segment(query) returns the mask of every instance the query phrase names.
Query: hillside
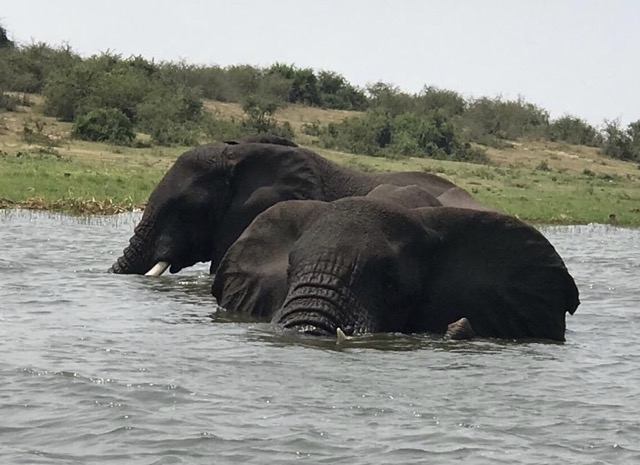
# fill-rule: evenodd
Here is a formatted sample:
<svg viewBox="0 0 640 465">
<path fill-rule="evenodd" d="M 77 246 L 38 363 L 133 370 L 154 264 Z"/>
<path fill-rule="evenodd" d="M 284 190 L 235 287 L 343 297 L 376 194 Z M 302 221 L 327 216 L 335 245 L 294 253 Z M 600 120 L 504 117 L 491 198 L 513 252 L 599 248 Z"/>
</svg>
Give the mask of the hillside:
<svg viewBox="0 0 640 465">
<path fill-rule="evenodd" d="M 294 130 L 298 142 L 336 162 L 363 170 L 421 170 L 439 174 L 466 188 L 482 201 L 532 222 L 545 223 L 561 223 L 616 222 L 623 225 L 640 226 L 640 170 L 637 164 L 604 157 L 597 148 L 544 141 L 517 140 L 505 144 L 506 148 L 486 148 L 489 164 L 478 164 L 412 157 L 396 159 L 349 154 L 320 148 L 316 139 L 301 132 L 303 124 L 337 122 L 359 113 L 341 110 L 330 110 L 291 104 L 274 113 L 278 123 L 288 122 Z M 42 114 L 42 97 L 33 95 L 28 98 L 33 104 L 0 115 L 0 206 L 55 209 L 68 211 L 109 213 L 142 206 L 153 187 L 177 156 L 191 147 L 161 147 L 155 146 L 136 148 L 70 139 L 71 123 L 63 123 Z M 239 104 L 206 100 L 203 107 L 221 118 L 239 118 L 243 114 Z"/>
</svg>

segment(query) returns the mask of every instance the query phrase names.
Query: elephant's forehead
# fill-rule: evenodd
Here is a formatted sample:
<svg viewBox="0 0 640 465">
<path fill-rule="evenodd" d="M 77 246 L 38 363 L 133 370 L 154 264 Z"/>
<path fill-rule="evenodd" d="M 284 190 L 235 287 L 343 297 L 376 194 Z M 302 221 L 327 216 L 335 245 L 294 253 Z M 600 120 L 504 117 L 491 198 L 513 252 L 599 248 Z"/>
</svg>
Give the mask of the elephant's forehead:
<svg viewBox="0 0 640 465">
<path fill-rule="evenodd" d="M 373 228 L 385 227 L 390 228 L 411 222 L 411 217 L 408 210 L 400 206 L 381 201 L 364 198 L 353 198 L 335 202 L 332 208 L 328 210 L 325 216 L 329 225 L 339 220 L 350 227 Z"/>
<path fill-rule="evenodd" d="M 369 202 L 361 202 L 353 201 L 338 203 L 314 222 L 308 232 L 316 243 L 331 244 L 346 244 L 352 247 L 356 248 L 360 245 L 366 246 L 367 243 L 385 241 L 406 237 L 420 232 L 421 228 L 407 212 L 379 205 Z"/>
</svg>

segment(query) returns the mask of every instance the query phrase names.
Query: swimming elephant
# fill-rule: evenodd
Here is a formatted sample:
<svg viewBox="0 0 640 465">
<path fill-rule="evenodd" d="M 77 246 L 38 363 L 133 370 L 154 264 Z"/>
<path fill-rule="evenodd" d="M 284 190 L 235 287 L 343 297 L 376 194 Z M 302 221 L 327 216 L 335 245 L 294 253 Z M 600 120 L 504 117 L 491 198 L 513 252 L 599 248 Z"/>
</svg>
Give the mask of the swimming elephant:
<svg viewBox="0 0 640 465">
<path fill-rule="evenodd" d="M 476 201 L 469 193 L 443 178 L 423 172 L 369 173 L 359 172 L 333 163 L 311 151 L 299 147 L 286 139 L 265 135 L 199 146 L 181 155 L 159 183 L 150 196 L 142 218 L 136 227 L 127 247 L 109 270 L 115 273 L 160 275 L 168 268 L 173 273 L 197 263 L 211 261 L 210 271 L 214 272 L 225 252 L 257 215 L 278 202 L 289 200 L 304 199 L 330 201 L 349 196 L 365 195 L 377 186 L 384 183 L 402 186 L 416 185 L 435 198 L 437 203 L 481 209 L 489 208 Z"/>
<path fill-rule="evenodd" d="M 405 208 L 422 194 L 414 188 L 384 188 L 368 197 L 345 198 L 332 202 L 310 201 L 291 201 L 279 203 L 258 216 L 230 248 L 221 262 L 213 282 L 212 291 L 220 306 L 230 311 L 244 313 L 305 334 L 345 337 L 355 334 L 385 332 L 446 334 L 455 338 L 460 334 L 499 338 L 564 340 L 566 313 L 573 314 L 579 303 L 578 290 L 563 261 L 554 248 L 539 231 L 515 218 L 496 212 L 444 207 Z"/>
</svg>

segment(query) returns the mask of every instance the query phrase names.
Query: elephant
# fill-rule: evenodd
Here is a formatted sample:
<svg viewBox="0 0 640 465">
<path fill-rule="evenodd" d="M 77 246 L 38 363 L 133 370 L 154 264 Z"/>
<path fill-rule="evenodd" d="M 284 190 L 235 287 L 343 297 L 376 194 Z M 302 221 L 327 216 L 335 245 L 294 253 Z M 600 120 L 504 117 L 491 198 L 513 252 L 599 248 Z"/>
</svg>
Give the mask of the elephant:
<svg viewBox="0 0 640 465">
<path fill-rule="evenodd" d="M 159 275 L 168 269 L 172 274 L 200 262 L 211 262 L 210 272 L 214 273 L 224 254 L 256 216 L 277 203 L 287 200 L 314 200 L 330 202 L 344 197 L 365 195 L 381 184 L 404 186 L 417 185 L 435 199 L 435 203 L 450 206 L 462 206 L 483 210 L 491 210 L 473 198 L 468 192 L 449 181 L 432 174 L 420 172 L 366 173 L 340 166 L 286 139 L 271 136 L 259 135 L 237 140 L 201 145 L 181 155 L 151 193 L 142 217 L 122 254 L 108 270 L 113 273 Z"/>
<path fill-rule="evenodd" d="M 406 208 L 427 199 L 417 186 L 404 187 L 380 186 L 367 196 L 345 198 L 330 202 L 311 200 L 295 200 L 278 203 L 259 215 L 227 251 L 214 277 L 212 292 L 220 307 L 306 335 L 337 337 L 339 341 L 353 335 L 383 332 L 444 334 L 454 339 L 474 335 L 490 338 L 564 340 L 566 313 L 573 314 L 579 305 L 579 292 L 562 259 L 542 233 L 518 219 L 499 212 L 442 206 Z"/>
</svg>

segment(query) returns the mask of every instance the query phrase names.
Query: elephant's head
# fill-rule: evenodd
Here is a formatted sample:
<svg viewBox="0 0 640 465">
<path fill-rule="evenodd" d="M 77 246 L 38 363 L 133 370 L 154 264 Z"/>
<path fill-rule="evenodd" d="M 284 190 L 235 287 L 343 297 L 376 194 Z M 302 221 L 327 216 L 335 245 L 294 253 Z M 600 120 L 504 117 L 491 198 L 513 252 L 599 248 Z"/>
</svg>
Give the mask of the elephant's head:
<svg viewBox="0 0 640 465">
<path fill-rule="evenodd" d="M 312 168 L 306 163 L 307 151 L 284 139 L 261 136 L 258 143 L 242 140 L 200 146 L 180 156 L 151 194 L 142 218 L 136 227 L 128 245 L 109 271 L 117 273 L 159 275 L 169 267 L 172 273 L 199 262 L 213 261 L 213 267 L 232 243 L 257 214 L 281 200 L 304 198 L 315 198 L 317 187 L 314 182 Z"/>
<path fill-rule="evenodd" d="M 478 335 L 491 337 L 564 339 L 566 312 L 573 313 L 578 305 L 578 291 L 562 260 L 540 232 L 516 219 L 497 213 L 444 207 L 409 209 L 387 201 L 373 198 L 348 198 L 329 203 L 304 201 L 279 203 L 258 217 L 228 251 L 217 272 L 212 290 L 222 307 L 265 317 L 284 327 L 316 335 L 352 334 L 374 332 L 433 332 L 443 334 L 450 323 L 466 316 Z"/>
</svg>

